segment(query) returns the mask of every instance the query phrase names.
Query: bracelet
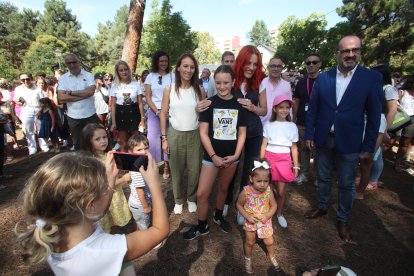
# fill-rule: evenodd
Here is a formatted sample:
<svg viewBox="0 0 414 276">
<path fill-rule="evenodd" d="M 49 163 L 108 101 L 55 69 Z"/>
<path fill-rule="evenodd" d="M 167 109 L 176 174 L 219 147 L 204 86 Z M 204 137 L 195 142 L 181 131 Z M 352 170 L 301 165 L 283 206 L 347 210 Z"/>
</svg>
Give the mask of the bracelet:
<svg viewBox="0 0 414 276">
<path fill-rule="evenodd" d="M 160 138 L 162 141 L 167 140 L 167 135 L 161 135 Z"/>
<path fill-rule="evenodd" d="M 297 169 L 300 170 L 300 167 L 298 167 L 294 166 L 293 169 Z"/>
<path fill-rule="evenodd" d="M 158 109 L 155 113 L 156 116 L 159 116 L 160 112 Z"/>
<path fill-rule="evenodd" d="M 211 155 L 210 157 L 212 160 L 212 156 L 213 157 L 217 154 L 215 153 Z"/>
</svg>

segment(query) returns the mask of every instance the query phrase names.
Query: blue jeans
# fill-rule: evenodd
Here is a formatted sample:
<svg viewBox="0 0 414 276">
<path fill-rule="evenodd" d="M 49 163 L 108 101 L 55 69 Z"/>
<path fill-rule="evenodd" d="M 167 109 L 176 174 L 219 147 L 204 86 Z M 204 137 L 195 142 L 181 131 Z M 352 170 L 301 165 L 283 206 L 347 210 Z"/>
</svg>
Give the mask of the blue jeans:
<svg viewBox="0 0 414 276">
<path fill-rule="evenodd" d="M 373 163 L 372 165 L 370 181 L 372 183 L 378 183 L 379 177 L 381 176 L 384 166 L 382 155 L 382 148 L 381 146 L 378 150 L 378 156 L 374 157 Z"/>
<path fill-rule="evenodd" d="M 337 220 L 344 222 L 348 221 L 350 217 L 355 193 L 355 186 L 354 184 L 359 157 L 359 153 L 350 153 L 346 154 L 337 152 L 335 146 L 333 136 L 329 136 L 324 146 L 316 148 L 316 153 L 318 189 L 318 208 L 326 210 L 328 208 L 331 195 L 332 175 L 334 163 L 336 167 L 338 183 L 338 203 Z"/>
</svg>

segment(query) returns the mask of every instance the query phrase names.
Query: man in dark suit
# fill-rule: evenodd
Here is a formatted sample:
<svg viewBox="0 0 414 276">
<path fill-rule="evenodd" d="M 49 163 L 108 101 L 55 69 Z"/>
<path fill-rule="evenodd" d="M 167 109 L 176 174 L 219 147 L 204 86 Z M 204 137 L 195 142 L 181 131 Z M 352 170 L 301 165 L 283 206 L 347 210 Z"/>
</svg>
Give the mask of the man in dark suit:
<svg viewBox="0 0 414 276">
<path fill-rule="evenodd" d="M 355 191 L 354 182 L 358 161 L 364 162 L 373 158 L 374 149 L 380 123 L 382 91 L 382 79 L 381 74 L 358 65 L 361 54 L 361 41 L 359 37 L 352 35 L 342 38 L 338 43 L 336 53 L 337 67 L 323 73 L 317 78 L 315 87 L 311 97 L 306 120 L 306 131 L 305 138 L 307 146 L 311 149 L 315 146 L 316 152 L 318 191 L 318 203 L 317 207 L 307 212 L 304 218 L 311 219 L 327 214 L 331 192 L 332 170 L 335 164 L 338 183 L 338 198 L 337 225 L 339 236 L 346 241 L 352 240 L 348 222 L 351 214 Z"/>
</svg>

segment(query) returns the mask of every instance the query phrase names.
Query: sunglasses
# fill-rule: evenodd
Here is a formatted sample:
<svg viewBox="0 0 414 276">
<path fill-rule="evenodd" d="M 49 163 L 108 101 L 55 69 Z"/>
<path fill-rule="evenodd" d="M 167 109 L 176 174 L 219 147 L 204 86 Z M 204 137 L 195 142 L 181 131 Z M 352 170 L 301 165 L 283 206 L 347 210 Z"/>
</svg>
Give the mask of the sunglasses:
<svg viewBox="0 0 414 276">
<path fill-rule="evenodd" d="M 23 78 L 25 79 L 20 79 L 20 81 L 25 82 L 25 81 L 29 81 L 32 79 L 28 78 Z"/>
<path fill-rule="evenodd" d="M 72 61 L 70 62 L 66 62 L 67 65 L 71 65 L 76 64 L 79 62 L 77 61 Z"/>
<path fill-rule="evenodd" d="M 162 85 L 162 76 L 159 76 L 158 79 L 158 84 L 161 85 Z"/>
<path fill-rule="evenodd" d="M 351 49 L 347 49 L 339 50 L 337 51 L 341 54 L 350 54 L 351 52 L 356 53 L 360 53 L 361 49 L 362 48 L 353 48 Z"/>
<path fill-rule="evenodd" d="M 270 67 L 269 68 L 275 69 L 276 68 L 283 68 L 284 66 L 285 65 L 280 65 L 272 64 L 268 66 Z"/>
<path fill-rule="evenodd" d="M 308 66 L 312 64 L 315 65 L 319 63 L 319 61 L 309 61 L 305 62 L 307 64 L 305 65 L 309 65 Z"/>
</svg>

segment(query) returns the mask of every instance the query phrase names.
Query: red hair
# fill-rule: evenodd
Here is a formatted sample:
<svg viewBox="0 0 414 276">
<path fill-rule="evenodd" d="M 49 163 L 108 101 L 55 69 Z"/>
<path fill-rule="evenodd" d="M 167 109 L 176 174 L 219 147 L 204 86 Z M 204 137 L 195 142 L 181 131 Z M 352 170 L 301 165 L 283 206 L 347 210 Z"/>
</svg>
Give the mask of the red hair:
<svg viewBox="0 0 414 276">
<path fill-rule="evenodd" d="M 247 45 L 242 48 L 238 54 L 236 59 L 234 65 L 233 64 L 235 75 L 235 83 L 234 87 L 236 90 L 240 88 L 241 85 L 245 80 L 248 86 L 245 88 L 251 87 L 254 92 L 258 92 L 261 82 L 265 76 L 263 70 L 262 57 L 259 51 L 256 47 L 251 45 Z M 244 72 L 244 66 L 249 63 L 250 59 L 253 54 L 256 54 L 258 58 L 257 68 L 251 79 L 245 79 Z"/>
</svg>

